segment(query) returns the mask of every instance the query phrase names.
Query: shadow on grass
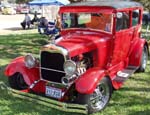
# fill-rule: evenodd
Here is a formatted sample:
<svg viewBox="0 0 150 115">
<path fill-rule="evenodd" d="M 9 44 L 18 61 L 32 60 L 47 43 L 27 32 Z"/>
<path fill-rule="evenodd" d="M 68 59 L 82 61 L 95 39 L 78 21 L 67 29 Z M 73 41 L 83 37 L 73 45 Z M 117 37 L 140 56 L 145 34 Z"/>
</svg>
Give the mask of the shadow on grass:
<svg viewBox="0 0 150 115">
<path fill-rule="evenodd" d="M 149 93 L 150 92 L 150 88 L 149 87 L 147 88 L 141 88 L 143 87 L 139 88 L 138 86 L 138 89 L 135 85 L 135 87 L 125 87 L 120 90 L 121 91 L 130 91 L 143 92 L 148 92 Z"/>
<path fill-rule="evenodd" d="M 15 27 L 7 28 L 3 29 L 5 30 L 18 31 L 18 32 L 21 31 L 25 31 L 34 29 L 36 28 L 32 28 L 32 27 L 28 29 L 29 28 L 25 29 L 24 30 L 21 26 L 19 27 Z"/>
<path fill-rule="evenodd" d="M 52 109 L 52 108 L 37 104 L 36 102 L 26 101 L 28 100 L 23 100 L 16 98 L 9 94 L 2 92 L 1 91 L 2 95 L 0 94 L 1 101 L 0 102 L 0 111 L 2 115 L 14 115 L 18 114 L 22 115 L 20 114 L 27 115 L 71 115 L 69 114 L 74 115 L 80 115 L 82 114 L 70 113 L 64 112 L 54 109 Z"/>
<path fill-rule="evenodd" d="M 3 29 L 5 30 L 18 31 L 19 33 L 19 30 L 24 30 L 20 27 L 13 27 L 11 28 L 7 28 Z"/>
<path fill-rule="evenodd" d="M 80 115 L 82 114 L 73 113 L 69 113 L 61 111 L 51 108 L 50 107 L 41 105 L 36 103 L 36 101 L 32 101 L 20 99 L 12 96 L 12 95 L 7 93 L 7 91 L 2 91 L 0 90 L 1 94 L 0 92 L 0 100 L 1 98 L 0 105 L 0 111 L 2 114 L 3 115 L 14 115 L 18 114 L 22 115 L 20 114 L 27 115 L 71 115 L 69 114 L 74 115 Z"/>
<path fill-rule="evenodd" d="M 38 34 L 24 34 L 20 35 L 1 35 L 0 38 L 0 48 L 1 60 L 2 58 L 5 59 L 9 58 L 12 59 L 23 54 L 27 53 L 31 53 L 38 54 L 41 46 L 42 46 L 47 43 L 47 39 L 48 40 L 45 36 L 42 36 Z M 1 55 L 4 54 L 6 55 Z"/>
<path fill-rule="evenodd" d="M 127 93 L 122 91 L 120 92 L 121 91 L 117 92 L 119 91 L 115 92 L 115 93 L 112 99 L 113 101 L 113 103 L 110 103 L 109 106 L 113 106 L 118 105 L 123 108 L 129 108 L 131 109 L 132 108 L 133 110 L 134 113 L 134 108 L 133 108 L 131 107 L 137 106 L 135 107 L 140 107 L 141 109 L 142 110 L 141 106 L 142 108 L 142 106 L 146 106 L 149 107 L 150 102 L 150 98 L 148 97 L 142 96 L 144 95 L 146 95 L 141 93 L 140 95 L 135 94 L 137 93 L 133 94 L 135 93 L 131 94 Z"/>
<path fill-rule="evenodd" d="M 0 81 L 1 81 L 8 85 L 7 81 L 7 77 L 4 76 L 4 70 L 6 66 L 6 65 L 2 66 L 0 68 Z"/>
<path fill-rule="evenodd" d="M 150 111 L 150 108 L 149 110 L 141 111 L 132 112 L 129 114 L 127 115 L 149 115 Z"/>
<path fill-rule="evenodd" d="M 149 84 L 150 83 L 150 79 L 147 79 L 143 77 L 138 77 L 141 75 L 134 77 L 129 78 L 131 79 L 130 80 L 143 82 Z M 147 76 L 150 75 L 150 74 L 147 74 Z"/>
<path fill-rule="evenodd" d="M 73 113 L 69 113 L 65 112 L 50 108 L 51 107 L 41 105 L 36 103 L 36 101 L 30 101 L 27 99 L 25 100 L 14 97 L 11 93 L 8 93 L 7 89 L 6 89 L 1 86 L 0 87 L 0 114 L 5 115 L 14 115 L 18 114 L 29 115 L 71 115 L 69 114 L 74 115 L 80 115 L 82 114 Z M 1 82 L 7 85 L 8 86 L 9 86 L 8 82 L 7 77 L 4 76 L 4 70 L 6 66 L 5 64 L 5 66 L 1 66 L 0 75 L 0 82 Z"/>
</svg>

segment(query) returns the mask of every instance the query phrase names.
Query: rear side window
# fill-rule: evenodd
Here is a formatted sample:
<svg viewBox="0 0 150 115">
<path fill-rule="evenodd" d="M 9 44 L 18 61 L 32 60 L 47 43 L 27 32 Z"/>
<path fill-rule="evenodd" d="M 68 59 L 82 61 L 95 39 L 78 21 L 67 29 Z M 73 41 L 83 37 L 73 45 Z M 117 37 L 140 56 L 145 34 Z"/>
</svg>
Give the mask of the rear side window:
<svg viewBox="0 0 150 115">
<path fill-rule="evenodd" d="M 135 26 L 139 24 L 139 10 L 134 10 L 132 13 L 132 26 Z"/>
</svg>

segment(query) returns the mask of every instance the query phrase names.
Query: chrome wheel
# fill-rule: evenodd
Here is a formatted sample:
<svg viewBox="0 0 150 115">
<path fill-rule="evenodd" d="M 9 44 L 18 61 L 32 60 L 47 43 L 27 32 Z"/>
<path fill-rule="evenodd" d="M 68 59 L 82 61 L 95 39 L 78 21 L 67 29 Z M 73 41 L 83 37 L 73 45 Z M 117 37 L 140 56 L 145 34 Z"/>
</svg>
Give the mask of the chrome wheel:
<svg viewBox="0 0 150 115">
<path fill-rule="evenodd" d="M 112 85 L 110 80 L 108 79 L 110 78 L 104 77 L 97 86 L 93 93 L 89 96 L 88 105 L 88 109 L 89 113 L 94 113 L 100 111 L 106 107 L 111 97 L 112 91 Z"/>
<path fill-rule="evenodd" d="M 109 101 L 110 93 L 109 85 L 103 82 L 101 82 L 97 87 L 92 95 L 91 95 L 90 99 L 90 103 L 91 107 L 95 110 L 99 110 L 103 109 L 108 102 Z"/>
<path fill-rule="evenodd" d="M 112 90 L 112 85 L 110 79 L 106 77 L 104 77 L 97 86 L 93 93 L 91 94 L 80 94 L 80 93 L 78 94 L 77 103 L 80 104 L 87 104 L 88 106 L 88 112 L 89 114 L 94 113 L 100 111 L 106 107 L 109 102 L 110 98 L 111 98 Z"/>
</svg>

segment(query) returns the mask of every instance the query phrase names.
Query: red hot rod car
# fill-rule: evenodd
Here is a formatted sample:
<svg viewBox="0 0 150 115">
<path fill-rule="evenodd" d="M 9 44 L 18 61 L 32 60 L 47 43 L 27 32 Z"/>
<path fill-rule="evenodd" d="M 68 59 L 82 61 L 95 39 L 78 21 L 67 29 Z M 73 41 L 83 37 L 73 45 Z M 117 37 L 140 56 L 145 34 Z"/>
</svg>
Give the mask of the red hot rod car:
<svg viewBox="0 0 150 115">
<path fill-rule="evenodd" d="M 55 101 L 59 103 L 65 103 L 66 108 L 70 103 L 76 105 L 84 105 L 88 113 L 92 113 L 97 112 L 105 108 L 111 97 L 113 89 L 120 89 L 126 79 L 132 74 L 136 71 L 144 72 L 148 58 L 148 45 L 145 39 L 141 38 L 142 14 L 143 10 L 142 5 L 136 2 L 119 1 L 115 2 L 98 1 L 96 2 L 84 2 L 74 3 L 61 7 L 59 13 L 61 17 L 62 22 L 61 33 L 60 31 L 61 37 L 55 40 L 55 43 L 50 43 L 42 47 L 40 53 L 40 58 L 38 59 L 34 57 L 30 54 L 16 58 L 6 67 L 5 74 L 8 78 L 10 86 L 15 89 L 23 91 L 33 92 L 35 94 L 41 94 L 50 99 Z M 60 108 L 65 106 L 59 106 Z"/>
</svg>

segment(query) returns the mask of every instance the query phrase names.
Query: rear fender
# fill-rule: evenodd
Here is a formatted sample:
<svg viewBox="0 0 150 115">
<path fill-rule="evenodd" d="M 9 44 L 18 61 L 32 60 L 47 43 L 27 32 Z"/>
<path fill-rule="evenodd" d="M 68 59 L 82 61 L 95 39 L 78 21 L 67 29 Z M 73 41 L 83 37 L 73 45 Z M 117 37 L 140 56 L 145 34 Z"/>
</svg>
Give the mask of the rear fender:
<svg viewBox="0 0 150 115">
<path fill-rule="evenodd" d="M 6 76 L 10 77 L 16 73 L 18 72 L 22 74 L 25 81 L 28 85 L 31 85 L 34 81 L 39 79 L 40 78 L 39 75 L 39 69 L 37 68 L 32 68 L 30 69 L 25 66 L 24 57 L 22 56 L 20 57 L 19 57 L 13 60 L 12 61 L 6 68 L 4 72 Z"/>
<path fill-rule="evenodd" d="M 130 52 L 129 61 L 129 65 L 136 66 L 140 66 L 140 62 L 142 55 L 142 53 L 144 45 L 146 45 L 148 47 L 147 43 L 145 39 L 141 39 L 137 41 L 137 42 L 133 47 L 133 49 L 131 53 Z"/>
<path fill-rule="evenodd" d="M 94 68 L 90 69 L 85 73 L 81 76 L 79 78 L 75 83 L 75 87 L 78 92 L 84 94 L 89 94 L 93 93 L 93 92 L 95 89 L 100 80 L 105 76 L 104 70 L 99 70 L 99 68 Z"/>
</svg>

